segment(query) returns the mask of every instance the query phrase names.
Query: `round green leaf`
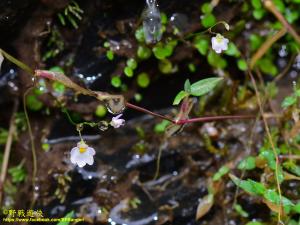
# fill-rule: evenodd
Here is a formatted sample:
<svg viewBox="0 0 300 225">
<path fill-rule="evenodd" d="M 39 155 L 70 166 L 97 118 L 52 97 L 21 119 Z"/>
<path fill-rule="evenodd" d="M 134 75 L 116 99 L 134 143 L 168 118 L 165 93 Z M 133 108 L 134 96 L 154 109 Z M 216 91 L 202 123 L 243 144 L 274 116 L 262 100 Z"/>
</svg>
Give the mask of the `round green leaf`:
<svg viewBox="0 0 300 225">
<path fill-rule="evenodd" d="M 204 27 L 207 28 L 211 27 L 216 23 L 216 19 L 214 15 L 209 13 L 210 14 L 206 14 L 201 18 L 201 22 Z"/>
<path fill-rule="evenodd" d="M 107 111 L 106 107 L 103 105 L 98 105 L 95 112 L 95 115 L 99 117 L 104 117 L 106 115 Z"/>
<path fill-rule="evenodd" d="M 137 82 L 140 87 L 145 88 L 148 86 L 149 86 L 150 82 L 150 79 L 147 73 L 140 73 L 137 78 Z"/>
<path fill-rule="evenodd" d="M 111 85 L 116 88 L 120 87 L 122 83 L 121 78 L 118 76 L 113 76 L 111 80 Z"/>
<path fill-rule="evenodd" d="M 124 68 L 124 72 L 127 77 L 132 77 L 133 76 L 133 72 L 132 68 L 131 68 L 127 66 L 127 67 Z"/>
<path fill-rule="evenodd" d="M 27 95 L 26 100 L 26 104 L 29 109 L 33 111 L 38 111 L 43 107 L 43 103 L 39 100 L 37 98 L 35 95 Z"/>
<path fill-rule="evenodd" d="M 144 46 L 139 45 L 141 46 L 138 47 L 137 54 L 137 55 L 139 58 L 144 60 L 150 58 L 150 57 L 152 53 L 150 49 Z"/>
<path fill-rule="evenodd" d="M 237 62 L 238 68 L 243 71 L 246 71 L 248 67 L 246 61 L 243 59 L 239 59 Z"/>
</svg>

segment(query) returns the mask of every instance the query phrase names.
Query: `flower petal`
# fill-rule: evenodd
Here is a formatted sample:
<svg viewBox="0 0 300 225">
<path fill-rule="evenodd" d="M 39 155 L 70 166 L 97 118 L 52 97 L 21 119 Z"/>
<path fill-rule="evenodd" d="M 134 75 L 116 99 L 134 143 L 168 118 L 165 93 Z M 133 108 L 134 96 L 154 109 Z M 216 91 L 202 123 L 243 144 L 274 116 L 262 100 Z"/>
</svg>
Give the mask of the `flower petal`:
<svg viewBox="0 0 300 225">
<path fill-rule="evenodd" d="M 70 159 L 73 164 L 76 164 L 77 162 L 78 155 L 80 154 L 79 151 L 80 150 L 76 147 L 74 147 L 71 151 L 70 155 L 71 155 Z"/>
<path fill-rule="evenodd" d="M 92 165 L 93 165 L 94 161 L 94 159 L 91 155 L 90 157 L 87 157 L 85 161 L 87 164 Z"/>
<path fill-rule="evenodd" d="M 77 161 L 78 166 L 80 167 L 84 167 L 86 164 L 86 162 L 84 161 Z"/>
<path fill-rule="evenodd" d="M 95 155 L 96 153 L 94 149 L 95 148 L 89 147 L 88 146 L 87 150 L 91 156 Z"/>
</svg>

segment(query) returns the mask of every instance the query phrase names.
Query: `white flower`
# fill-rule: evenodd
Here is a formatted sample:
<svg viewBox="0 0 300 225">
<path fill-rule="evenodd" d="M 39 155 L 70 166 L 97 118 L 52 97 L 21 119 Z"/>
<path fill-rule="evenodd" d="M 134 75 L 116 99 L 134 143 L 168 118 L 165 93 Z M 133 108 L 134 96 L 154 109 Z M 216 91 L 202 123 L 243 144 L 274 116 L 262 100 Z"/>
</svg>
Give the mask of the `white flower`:
<svg viewBox="0 0 300 225">
<path fill-rule="evenodd" d="M 76 164 L 80 167 L 82 167 L 86 165 L 87 164 L 91 165 L 94 163 L 94 159 L 93 157 L 95 154 L 95 150 L 87 145 L 85 142 L 82 141 L 77 143 L 77 147 L 72 148 L 71 153 L 71 157 L 70 159 L 72 163 L 76 165 Z"/>
<path fill-rule="evenodd" d="M 229 41 L 228 39 L 223 37 L 221 34 L 217 34 L 216 37 L 212 37 L 211 41 L 212 45 L 212 49 L 217 53 L 219 54 L 223 51 L 227 50 L 228 49 L 228 45 Z"/>
<path fill-rule="evenodd" d="M 124 119 L 120 119 L 120 118 L 122 115 L 123 114 L 119 114 L 118 116 L 112 118 L 111 123 L 110 121 L 110 125 L 114 127 L 114 128 L 118 128 L 124 125 L 125 124 L 125 120 Z"/>
</svg>

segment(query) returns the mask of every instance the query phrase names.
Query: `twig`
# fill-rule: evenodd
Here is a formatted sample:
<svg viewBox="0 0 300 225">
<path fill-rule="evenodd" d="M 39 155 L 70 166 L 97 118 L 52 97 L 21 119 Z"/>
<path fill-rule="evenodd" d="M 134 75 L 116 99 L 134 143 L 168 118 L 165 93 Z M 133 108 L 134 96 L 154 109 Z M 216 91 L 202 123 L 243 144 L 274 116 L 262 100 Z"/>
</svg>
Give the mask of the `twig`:
<svg viewBox="0 0 300 225">
<path fill-rule="evenodd" d="M 12 142 L 13 140 L 13 136 L 15 132 L 16 128 L 15 120 L 15 116 L 18 108 L 19 102 L 18 100 L 15 100 L 10 121 L 9 130 L 7 139 L 5 147 L 3 160 L 0 178 L 0 204 L 1 206 L 3 190 L 4 184 L 6 177 L 9 160 L 11 149 Z"/>
<path fill-rule="evenodd" d="M 5 58 L 9 60 L 9 61 L 13 63 L 25 71 L 32 75 L 34 75 L 34 71 L 27 65 L 17 59 L 6 52 L 0 48 L 0 53 L 2 53 Z"/>
<path fill-rule="evenodd" d="M 272 1 L 273 0 L 266 0 L 264 1 L 264 5 L 271 13 L 275 14 L 274 15 L 288 31 L 294 38 L 300 45 L 300 37 L 294 29 L 287 21 L 282 14 L 278 11 L 276 7 Z"/>
<path fill-rule="evenodd" d="M 274 143 L 272 139 L 271 133 L 269 128 L 267 120 L 264 115 L 263 105 L 261 100 L 259 91 L 258 90 L 256 82 L 251 72 L 252 71 L 249 71 L 249 75 L 253 84 L 256 95 L 257 100 L 260 112 L 261 113 L 265 128 L 267 135 L 268 138 L 272 148 L 274 156 L 275 156 L 276 164 L 275 173 L 277 188 L 279 196 L 280 203 L 280 209 L 278 212 L 278 223 L 282 222 L 281 221 L 281 214 L 282 200 L 281 189 L 279 179 L 279 160 L 278 155 L 276 151 Z"/>
</svg>

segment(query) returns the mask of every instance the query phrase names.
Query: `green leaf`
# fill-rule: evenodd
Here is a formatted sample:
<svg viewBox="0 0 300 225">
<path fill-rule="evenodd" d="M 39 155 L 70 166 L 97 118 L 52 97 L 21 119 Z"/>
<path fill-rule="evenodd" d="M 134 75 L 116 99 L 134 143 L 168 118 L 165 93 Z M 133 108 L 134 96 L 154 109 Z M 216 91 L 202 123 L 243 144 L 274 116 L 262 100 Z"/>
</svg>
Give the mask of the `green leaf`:
<svg viewBox="0 0 300 225">
<path fill-rule="evenodd" d="M 206 14 L 201 18 L 201 23 L 203 26 L 203 27 L 207 28 L 211 27 L 216 23 L 216 19 L 214 15 L 210 13 Z"/>
<path fill-rule="evenodd" d="M 108 48 L 110 47 L 110 44 L 107 40 L 105 43 L 104 41 L 103 47 Z"/>
<path fill-rule="evenodd" d="M 73 218 L 74 216 L 74 211 L 69 212 L 67 215 L 66 214 L 64 218 Z M 58 223 L 56 224 L 58 225 L 68 225 L 71 223 L 68 221 L 62 221 Z"/>
<path fill-rule="evenodd" d="M 261 149 L 261 151 L 259 155 L 259 157 L 262 157 L 267 161 L 268 165 L 274 172 L 275 174 L 276 168 L 276 161 L 275 156 L 272 150 Z M 277 169 L 278 175 L 278 179 L 280 183 L 284 180 L 284 177 L 282 169 L 280 165 L 278 165 L 278 171 Z M 276 150 L 279 153 L 280 150 L 277 147 Z"/>
<path fill-rule="evenodd" d="M 287 108 L 290 106 L 291 106 L 297 103 L 297 98 L 294 96 L 290 96 L 286 97 L 283 101 L 281 105 L 282 107 L 282 108 L 286 109 Z"/>
<path fill-rule="evenodd" d="M 110 60 L 112 61 L 114 58 L 114 54 L 112 50 L 108 50 L 106 53 L 106 57 Z"/>
<path fill-rule="evenodd" d="M 207 52 L 209 48 L 209 41 L 206 39 L 200 38 L 196 38 L 194 41 L 194 45 L 197 50 L 198 50 L 200 54 L 205 55 L 206 55 Z"/>
<path fill-rule="evenodd" d="M 95 114 L 97 117 L 104 117 L 107 113 L 107 109 L 104 105 L 100 104 L 101 105 L 98 105 L 96 109 Z"/>
<path fill-rule="evenodd" d="M 253 12 L 253 17 L 258 20 L 262 19 L 265 13 L 265 10 L 263 9 L 255 9 Z"/>
<path fill-rule="evenodd" d="M 258 61 L 257 63 L 259 67 L 265 74 L 269 74 L 273 76 L 277 75 L 278 71 L 277 67 L 274 64 L 270 58 L 263 58 L 259 60 Z"/>
<path fill-rule="evenodd" d="M 11 167 L 8 171 L 8 172 L 11 176 L 12 178 L 12 182 L 15 183 L 19 183 L 25 180 L 26 176 L 26 172 L 22 165 L 21 164 L 15 167 Z"/>
<path fill-rule="evenodd" d="M 42 149 L 46 152 L 48 152 L 50 149 L 50 145 L 47 143 L 43 143 L 42 145 Z"/>
<path fill-rule="evenodd" d="M 52 83 L 53 90 L 57 93 L 61 95 L 65 92 L 65 87 L 62 83 L 55 81 Z"/>
<path fill-rule="evenodd" d="M 273 0 L 274 3 L 277 9 L 282 13 L 284 12 L 286 8 L 282 0 Z"/>
<path fill-rule="evenodd" d="M 33 111 L 39 111 L 41 108 L 42 110 L 43 104 L 40 100 L 38 100 L 37 96 L 33 95 L 27 95 L 26 98 L 26 104 L 29 109 Z"/>
<path fill-rule="evenodd" d="M 188 93 L 184 91 L 180 91 L 176 96 L 173 102 L 173 105 L 178 105 L 185 97 L 189 96 L 189 93 Z"/>
<path fill-rule="evenodd" d="M 137 83 L 140 87 L 144 88 L 148 87 L 150 83 L 150 79 L 147 73 L 143 72 L 144 73 L 140 73 L 137 78 Z"/>
<path fill-rule="evenodd" d="M 290 9 L 286 9 L 288 10 L 285 10 L 285 17 L 290 24 L 291 24 L 296 21 L 299 17 L 299 12 L 296 10 L 294 11 Z"/>
<path fill-rule="evenodd" d="M 138 48 L 137 53 L 137 55 L 140 59 L 145 60 L 149 58 L 150 58 L 150 57 L 152 53 L 150 49 L 144 46 L 140 45 Z"/>
<path fill-rule="evenodd" d="M 196 67 L 193 63 L 189 63 L 188 66 L 189 71 L 192 73 L 194 73 L 196 71 Z"/>
<path fill-rule="evenodd" d="M 217 68 L 224 69 L 227 65 L 226 59 L 225 61 L 219 54 L 218 54 L 211 50 L 208 55 L 207 57 L 208 63 L 212 66 Z"/>
<path fill-rule="evenodd" d="M 131 68 L 127 66 L 127 67 L 124 68 L 124 72 L 127 77 L 132 77 L 133 76 L 133 72 L 132 68 Z"/>
<path fill-rule="evenodd" d="M 251 0 L 251 2 L 252 6 L 256 9 L 258 9 L 262 8 L 261 0 Z"/>
<path fill-rule="evenodd" d="M 173 66 L 171 61 L 167 59 L 162 59 L 164 60 L 160 60 L 158 66 L 160 71 L 164 74 L 168 74 L 173 73 Z"/>
<path fill-rule="evenodd" d="M 283 163 L 284 168 L 296 175 L 300 177 L 300 166 L 296 165 L 294 162 L 291 161 L 287 161 Z"/>
<path fill-rule="evenodd" d="M 277 205 L 280 205 L 280 196 L 275 190 L 269 189 L 267 190 L 266 190 L 264 194 L 264 198 L 270 202 Z M 281 196 L 281 202 L 283 206 L 284 210 L 286 213 L 290 212 L 290 211 L 294 205 L 290 200 L 283 196 Z"/>
<path fill-rule="evenodd" d="M 142 43 L 145 42 L 145 38 L 144 34 L 143 27 L 139 27 L 135 32 L 135 36 L 139 43 L 140 42 Z"/>
<path fill-rule="evenodd" d="M 53 66 L 55 67 L 51 67 L 49 70 L 49 71 L 63 73 L 64 75 L 64 71 L 62 67 L 58 66 Z"/>
<path fill-rule="evenodd" d="M 212 78 L 208 78 L 204 79 L 192 84 L 191 87 L 191 94 L 194 96 L 201 96 L 207 93 L 213 89 L 223 78 L 219 78 L 213 77 Z"/>
<path fill-rule="evenodd" d="M 256 221 L 251 221 L 253 222 L 249 222 L 245 225 L 263 225 L 263 223 Z"/>
<path fill-rule="evenodd" d="M 166 44 L 164 45 L 160 42 L 157 44 L 156 45 L 152 50 L 156 58 L 160 60 L 164 59 L 172 55 L 173 53 L 173 51 L 177 44 L 177 41 L 175 40 L 171 40 L 173 41 L 170 41 Z"/>
<path fill-rule="evenodd" d="M 250 194 L 256 195 L 260 195 L 261 196 L 265 193 L 266 189 L 263 184 L 257 182 L 250 179 L 246 180 L 242 180 L 235 176 L 231 174 L 229 174 L 229 176 L 234 183 L 239 187 L 245 191 Z"/>
<path fill-rule="evenodd" d="M 298 202 L 292 209 L 293 211 L 299 214 L 300 214 L 300 202 Z"/>
<path fill-rule="evenodd" d="M 261 45 L 263 41 L 262 37 L 259 35 L 255 34 L 251 34 L 250 37 L 250 47 L 252 51 L 254 51 L 258 49 Z"/>
<path fill-rule="evenodd" d="M 191 93 L 191 85 L 189 79 L 187 79 L 184 84 L 184 88 L 185 92 L 190 93 Z"/>
<path fill-rule="evenodd" d="M 247 62 L 243 59 L 239 59 L 237 62 L 238 68 L 242 71 L 246 71 L 248 69 Z"/>
<path fill-rule="evenodd" d="M 214 180 L 212 181 L 217 181 L 219 180 L 231 170 L 226 166 L 222 166 L 217 172 L 217 173 L 214 174 L 212 179 Z"/>
<path fill-rule="evenodd" d="M 204 3 L 201 8 L 202 13 L 204 14 L 208 14 L 212 12 L 213 8 L 211 4 L 209 3 Z"/>
<path fill-rule="evenodd" d="M 166 128 L 170 123 L 169 121 L 165 120 L 163 120 L 163 121 L 155 125 L 154 130 L 156 133 L 164 133 L 164 132 Z"/>
<path fill-rule="evenodd" d="M 126 63 L 128 67 L 132 69 L 133 70 L 135 70 L 137 67 L 137 61 L 133 58 L 129 58 L 131 59 L 128 59 Z"/>
<path fill-rule="evenodd" d="M 234 208 L 239 215 L 245 218 L 246 218 L 250 215 L 242 208 L 242 206 L 238 204 L 234 204 Z"/>
<path fill-rule="evenodd" d="M 161 23 L 164 25 L 166 25 L 168 21 L 167 15 L 164 13 L 162 12 L 160 13 L 161 17 Z"/>
<path fill-rule="evenodd" d="M 116 88 L 120 87 L 122 83 L 121 78 L 118 76 L 113 76 L 111 79 L 111 85 Z"/>
<path fill-rule="evenodd" d="M 238 57 L 240 56 L 240 52 L 236 46 L 233 42 L 231 42 L 228 44 L 228 48 L 225 52 L 225 54 L 231 56 Z"/>
<path fill-rule="evenodd" d="M 251 170 L 255 168 L 256 166 L 255 160 L 256 161 L 255 157 L 251 156 L 247 157 L 246 159 L 244 159 L 239 163 L 238 168 L 238 169 L 243 170 Z"/>
</svg>

